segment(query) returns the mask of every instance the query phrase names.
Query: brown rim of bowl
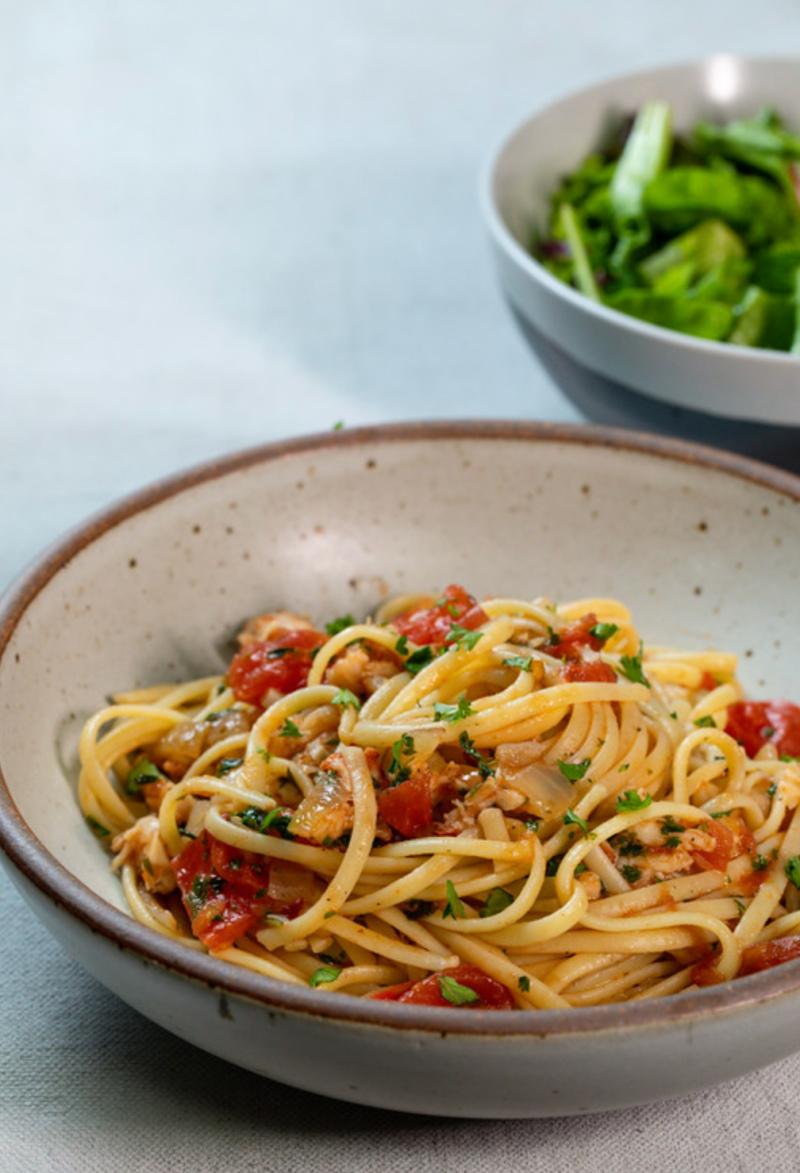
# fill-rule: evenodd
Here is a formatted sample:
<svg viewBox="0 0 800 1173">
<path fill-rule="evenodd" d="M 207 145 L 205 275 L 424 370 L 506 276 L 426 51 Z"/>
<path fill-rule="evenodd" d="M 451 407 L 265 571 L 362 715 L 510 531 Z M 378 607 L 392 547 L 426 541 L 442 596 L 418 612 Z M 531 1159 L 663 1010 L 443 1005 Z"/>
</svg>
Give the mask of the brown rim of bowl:
<svg viewBox="0 0 800 1173">
<path fill-rule="evenodd" d="M 117 948 L 220 992 L 260 1003 L 269 1008 L 351 1022 L 451 1034 L 514 1035 L 536 1037 L 661 1026 L 722 1011 L 733 1011 L 800 990 L 800 962 L 791 962 L 747 978 L 650 1002 L 524 1012 L 430 1008 L 372 1001 L 290 986 L 195 952 L 154 933 L 101 899 L 51 856 L 22 817 L 9 793 L 0 763 L 0 847 L 14 866 L 47 900 Z M 197 465 L 135 492 L 88 519 L 46 550 L 11 585 L 0 600 L 0 661 L 26 608 L 62 567 L 99 537 L 137 514 L 198 485 L 263 463 L 334 448 L 353 448 L 412 441 L 525 441 L 618 448 L 701 467 L 758 484 L 800 503 L 800 477 L 740 456 L 688 442 L 610 427 L 540 422 L 467 420 L 383 424 L 308 436 L 260 446 Z"/>
</svg>

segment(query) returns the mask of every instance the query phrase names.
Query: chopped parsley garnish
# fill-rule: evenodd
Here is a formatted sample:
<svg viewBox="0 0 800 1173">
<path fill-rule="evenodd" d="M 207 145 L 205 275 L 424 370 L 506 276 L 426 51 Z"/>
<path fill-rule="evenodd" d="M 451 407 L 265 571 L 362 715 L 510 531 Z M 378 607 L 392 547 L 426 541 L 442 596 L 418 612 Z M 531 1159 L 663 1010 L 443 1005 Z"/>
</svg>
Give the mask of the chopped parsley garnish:
<svg viewBox="0 0 800 1173">
<path fill-rule="evenodd" d="M 563 817 L 563 821 L 564 825 L 575 825 L 580 828 L 585 838 L 589 838 L 589 833 L 588 822 L 578 815 L 569 807 Z"/>
<path fill-rule="evenodd" d="M 484 904 L 481 908 L 479 912 L 480 917 L 484 918 L 496 915 L 503 911 L 513 903 L 514 897 L 507 891 L 500 887 L 494 887 L 490 892 Z"/>
<path fill-rule="evenodd" d="M 133 766 L 128 774 L 125 787 L 128 794 L 140 794 L 142 785 L 148 783 L 160 780 L 164 777 L 156 765 L 146 757 L 141 757 Z"/>
<path fill-rule="evenodd" d="M 518 987 L 520 991 L 526 993 L 530 991 L 530 979 L 527 975 L 523 975 L 518 978 Z"/>
<path fill-rule="evenodd" d="M 340 966 L 325 965 L 319 968 L 309 977 L 309 986 L 314 987 L 333 982 L 339 977 L 342 971 Z"/>
<path fill-rule="evenodd" d="M 343 688 L 338 690 L 332 699 L 332 704 L 340 706 L 344 708 L 348 707 L 352 707 L 358 710 L 361 706 L 361 702 L 352 691 L 346 688 Z"/>
<path fill-rule="evenodd" d="M 557 765 L 562 775 L 569 781 L 574 783 L 584 777 L 591 763 L 591 758 L 586 758 L 579 762 L 569 762 L 561 760 L 557 760 Z"/>
<path fill-rule="evenodd" d="M 253 805 L 236 813 L 235 817 L 239 819 L 245 827 L 265 834 L 270 829 L 278 831 L 281 837 L 287 839 L 293 839 L 294 835 L 288 831 L 288 826 L 292 816 L 279 807 L 266 811 Z"/>
<path fill-rule="evenodd" d="M 279 646 L 272 649 L 267 652 L 267 659 L 277 659 L 282 658 L 292 653 L 296 652 L 296 650 L 288 646 Z"/>
<path fill-rule="evenodd" d="M 789 858 L 784 866 L 785 873 L 789 880 L 796 888 L 800 889 L 800 856 L 796 855 Z"/>
<path fill-rule="evenodd" d="M 265 762 L 271 761 L 273 755 L 265 748 L 261 747 L 262 748 L 257 748 L 255 752 L 262 757 Z"/>
<path fill-rule="evenodd" d="M 753 871 L 760 872 L 766 870 L 769 866 L 769 859 L 759 854 L 751 860 Z"/>
<path fill-rule="evenodd" d="M 110 831 L 92 816 L 86 816 L 86 821 L 90 828 L 98 835 L 104 837 L 109 835 Z"/>
<path fill-rule="evenodd" d="M 424 645 L 418 648 L 405 659 L 404 664 L 405 669 L 413 675 L 415 675 L 434 660 L 434 653 L 433 648 L 429 645 Z"/>
<path fill-rule="evenodd" d="M 638 856 L 644 854 L 645 848 L 634 836 L 626 832 L 624 832 L 614 837 L 614 843 L 621 855 L 632 856 Z"/>
<path fill-rule="evenodd" d="M 641 878 L 641 873 L 640 869 L 633 865 L 628 864 L 624 864 L 619 867 L 619 871 L 623 878 L 629 883 L 633 884 Z"/>
<path fill-rule="evenodd" d="M 472 989 L 460 983 L 448 975 L 437 975 L 437 981 L 442 997 L 452 1004 L 458 1006 L 474 1004 L 480 1000 L 479 995 Z"/>
<path fill-rule="evenodd" d="M 331 621 L 325 624 L 326 633 L 331 637 L 336 635 L 347 628 L 355 625 L 356 621 L 352 615 L 347 614 Z"/>
<path fill-rule="evenodd" d="M 705 715 L 693 721 L 695 726 L 700 727 L 715 728 L 716 724 L 713 718 L 709 715 Z"/>
<path fill-rule="evenodd" d="M 730 815 L 733 813 L 732 809 L 722 811 L 711 813 L 711 817 L 715 819 L 720 819 Z"/>
<path fill-rule="evenodd" d="M 686 830 L 686 826 L 678 822 L 668 815 L 661 821 L 660 826 L 662 833 L 666 835 L 675 834 L 679 834 Z"/>
<path fill-rule="evenodd" d="M 455 723 L 468 717 L 473 714 L 474 710 L 465 695 L 462 695 L 457 704 L 453 705 L 436 702 L 434 705 L 434 715 L 436 720 L 440 720 L 449 723 Z"/>
<path fill-rule="evenodd" d="M 447 899 L 442 914 L 442 918 L 464 919 L 466 915 L 464 907 L 452 882 L 449 879 L 446 883 Z"/>
<path fill-rule="evenodd" d="M 513 655 L 506 658 L 502 662 L 504 665 L 524 671 L 531 672 L 532 668 L 532 664 L 533 656 L 526 656 L 528 657 Z"/>
<path fill-rule="evenodd" d="M 557 873 L 561 863 L 564 857 L 562 853 L 547 860 L 545 872 L 547 877 L 554 877 Z"/>
<path fill-rule="evenodd" d="M 288 717 L 279 731 L 279 736 L 289 738 L 298 738 L 302 736 L 301 732 L 295 722 Z"/>
<path fill-rule="evenodd" d="M 650 794 L 640 795 L 636 790 L 626 790 L 624 794 L 618 797 L 616 803 L 616 811 L 620 813 L 641 810 L 652 804 L 652 798 Z"/>
<path fill-rule="evenodd" d="M 409 778 L 411 773 L 410 769 L 403 763 L 403 758 L 414 754 L 415 746 L 412 734 L 406 733 L 392 745 L 392 755 L 388 770 L 389 775 L 395 785 Z"/>
<path fill-rule="evenodd" d="M 191 919 L 195 918 L 211 896 L 218 894 L 223 890 L 224 880 L 218 875 L 202 876 L 197 875 L 194 879 L 190 890 L 185 899 Z"/>
<path fill-rule="evenodd" d="M 408 640 L 407 636 L 403 634 L 397 640 L 395 646 L 395 652 L 401 656 L 406 656 L 408 652 Z"/>
<path fill-rule="evenodd" d="M 482 778 L 485 779 L 495 774 L 496 770 L 496 766 L 476 748 L 465 730 L 459 735 L 459 743 L 466 757 L 477 767 Z"/>
<path fill-rule="evenodd" d="M 650 684 L 643 671 L 642 661 L 643 659 L 643 645 L 640 644 L 639 653 L 634 656 L 623 655 L 620 660 L 620 665 L 619 670 L 627 679 L 634 683 L 640 683 L 649 688 Z"/>
<path fill-rule="evenodd" d="M 224 757 L 217 763 L 217 768 L 215 772 L 217 777 L 221 777 L 235 769 L 239 768 L 243 763 L 244 759 L 241 757 Z"/>
<path fill-rule="evenodd" d="M 457 624 L 453 623 L 450 630 L 445 637 L 445 643 L 455 648 L 467 651 L 473 650 L 476 645 L 483 637 L 483 633 L 479 631 L 473 631 Z"/>
<path fill-rule="evenodd" d="M 589 634 L 602 642 L 606 642 L 610 638 L 619 631 L 619 626 L 613 623 L 600 622 L 589 628 Z"/>
</svg>

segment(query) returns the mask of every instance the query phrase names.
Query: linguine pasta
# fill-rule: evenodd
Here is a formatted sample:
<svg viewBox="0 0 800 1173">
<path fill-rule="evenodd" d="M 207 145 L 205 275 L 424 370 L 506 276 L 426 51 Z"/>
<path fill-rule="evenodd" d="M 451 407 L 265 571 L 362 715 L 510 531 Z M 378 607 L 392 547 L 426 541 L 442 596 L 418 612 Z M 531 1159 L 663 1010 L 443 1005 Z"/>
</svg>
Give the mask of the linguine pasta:
<svg viewBox="0 0 800 1173">
<path fill-rule="evenodd" d="M 363 623 L 346 616 L 319 630 L 291 612 L 258 616 L 245 627 L 227 675 L 121 694 L 86 723 L 81 739 L 79 797 L 84 816 L 110 848 L 133 916 L 156 932 L 281 981 L 359 996 L 451 1006 L 539 1009 L 652 999 L 761 969 L 800 955 L 800 710 L 784 701 L 758 705 L 743 698 L 733 654 L 644 646 L 627 609 L 614 599 L 592 598 L 564 604 L 493 597 L 479 604 L 460 587 L 449 587 L 441 597 L 409 596 L 392 600 Z"/>
</svg>

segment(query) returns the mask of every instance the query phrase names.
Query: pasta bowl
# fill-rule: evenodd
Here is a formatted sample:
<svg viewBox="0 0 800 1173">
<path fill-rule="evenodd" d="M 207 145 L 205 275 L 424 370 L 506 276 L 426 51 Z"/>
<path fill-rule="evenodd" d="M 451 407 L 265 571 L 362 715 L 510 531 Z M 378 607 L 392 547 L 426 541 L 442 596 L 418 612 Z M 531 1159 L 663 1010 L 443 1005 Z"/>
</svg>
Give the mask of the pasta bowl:
<svg viewBox="0 0 800 1173">
<path fill-rule="evenodd" d="M 701 120 L 717 124 L 755 116 L 762 107 L 773 107 L 795 131 L 800 124 L 797 81 L 800 71 L 798 59 L 758 59 L 718 54 L 699 61 L 617 77 L 569 95 L 536 112 L 512 128 L 490 154 L 481 178 L 480 203 L 500 286 L 526 339 L 539 354 L 544 339 L 580 369 L 650 398 L 712 416 L 771 425 L 800 425 L 800 361 L 796 354 L 690 336 L 634 317 L 594 300 L 559 280 L 533 254 L 535 241 L 545 235 L 553 196 L 562 180 L 594 152 L 602 149 L 615 128 L 649 101 L 669 103 L 676 132 L 687 134 Z M 548 363 L 551 372 L 559 377 L 558 367 Z"/>
<path fill-rule="evenodd" d="M 260 1075 L 340 1099 L 404 1111 L 467 1117 L 508 1118 L 577 1114 L 681 1095 L 771 1063 L 800 1047 L 800 963 L 791 960 L 748 976 L 703 985 L 691 979 L 667 997 L 603 1004 L 533 1006 L 530 998 L 548 978 L 547 966 L 531 968 L 529 980 L 510 991 L 514 1010 L 471 1006 L 460 982 L 430 1006 L 326 990 L 331 974 L 293 983 L 191 947 L 132 916 L 93 817 L 87 820 L 78 800 L 79 742 L 86 720 L 114 695 L 226 672 L 234 633 L 248 617 L 289 607 L 320 624 L 332 616 L 362 617 L 393 596 L 418 591 L 436 598 L 446 583 L 466 583 L 477 598 L 621 599 L 653 646 L 734 652 L 745 693 L 764 698 L 798 698 L 792 651 L 797 646 L 796 594 L 800 577 L 800 479 L 772 468 L 692 445 L 609 429 L 489 422 L 384 426 L 304 438 L 249 451 L 183 473 L 123 501 L 67 536 L 25 573 L 4 598 L 0 615 L 0 843 L 10 875 L 32 910 L 85 969 L 132 1006 L 176 1035 Z M 578 799 L 564 812 L 565 856 L 593 847 L 581 837 Z M 447 655 L 469 657 L 475 629 L 462 612 Z M 544 655 L 555 673 L 570 654 L 552 655 L 535 643 L 523 661 Z M 647 802 L 646 788 L 622 785 L 628 806 Z M 717 736 L 701 714 L 691 736 Z M 768 858 L 765 866 L 777 883 L 784 868 Z M 435 715 L 440 727 L 455 715 L 446 706 Z M 475 763 L 486 758 L 474 729 Z M 456 893 L 447 932 L 459 915 Z"/>
</svg>

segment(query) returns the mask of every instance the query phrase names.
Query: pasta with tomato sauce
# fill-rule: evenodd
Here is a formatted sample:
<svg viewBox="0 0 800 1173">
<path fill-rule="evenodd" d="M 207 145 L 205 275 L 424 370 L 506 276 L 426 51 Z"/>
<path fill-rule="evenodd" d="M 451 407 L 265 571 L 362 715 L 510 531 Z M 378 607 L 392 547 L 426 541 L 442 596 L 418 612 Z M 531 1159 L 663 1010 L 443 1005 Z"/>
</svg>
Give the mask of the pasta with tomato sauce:
<svg viewBox="0 0 800 1173">
<path fill-rule="evenodd" d="M 79 798 L 86 820 L 110 847 L 132 915 L 155 931 L 272 978 L 359 997 L 453 1007 L 531 1010 L 650 999 L 729 979 L 800 957 L 800 709 L 790 702 L 745 700 L 732 654 L 644 645 L 627 609 L 614 599 L 594 598 L 556 605 L 545 599 L 475 598 L 454 584 L 440 595 L 393 598 L 362 623 L 347 615 L 320 628 L 290 611 L 259 615 L 245 625 L 226 675 L 123 693 L 86 723 L 81 739 Z"/>
</svg>

